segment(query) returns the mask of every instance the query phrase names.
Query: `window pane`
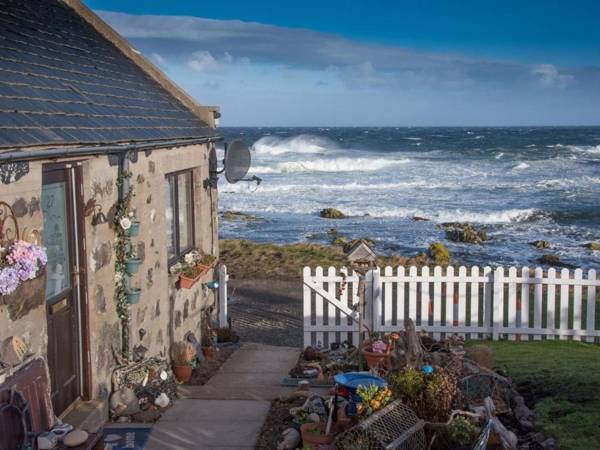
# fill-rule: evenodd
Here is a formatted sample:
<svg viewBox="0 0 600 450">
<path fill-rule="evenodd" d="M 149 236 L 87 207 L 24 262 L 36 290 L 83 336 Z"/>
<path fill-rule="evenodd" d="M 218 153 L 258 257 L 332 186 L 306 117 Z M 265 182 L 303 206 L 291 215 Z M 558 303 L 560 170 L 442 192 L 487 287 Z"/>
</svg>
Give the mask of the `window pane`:
<svg viewBox="0 0 600 450">
<path fill-rule="evenodd" d="M 192 222 L 193 208 L 191 191 L 192 193 L 192 180 L 191 173 L 189 172 L 178 175 L 178 202 L 179 224 L 179 248 L 182 250 L 193 246 L 192 235 Z"/>
<path fill-rule="evenodd" d="M 174 177 L 167 177 L 165 185 L 165 202 L 166 208 L 165 212 L 166 216 L 167 249 L 168 258 L 170 259 L 176 256 L 174 214 L 174 198 L 175 194 Z"/>
<path fill-rule="evenodd" d="M 43 232 L 43 240 L 47 250 L 48 261 L 47 266 L 46 289 L 46 298 L 50 298 L 62 292 L 70 287 L 70 276 L 69 247 L 67 225 L 67 210 L 66 195 L 67 193 L 65 181 L 43 185 L 41 198 L 44 223 Z"/>
</svg>

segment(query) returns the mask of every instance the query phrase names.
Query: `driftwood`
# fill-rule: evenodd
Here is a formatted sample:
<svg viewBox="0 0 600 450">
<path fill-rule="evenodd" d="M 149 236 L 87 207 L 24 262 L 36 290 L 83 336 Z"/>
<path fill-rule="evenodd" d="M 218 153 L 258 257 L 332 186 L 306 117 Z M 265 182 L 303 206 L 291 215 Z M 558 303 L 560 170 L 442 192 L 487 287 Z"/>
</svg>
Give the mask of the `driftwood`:
<svg viewBox="0 0 600 450">
<path fill-rule="evenodd" d="M 516 450 L 518 442 L 517 436 L 512 432 L 506 429 L 499 419 L 495 416 L 495 406 L 493 401 L 490 397 L 486 397 L 484 401 L 485 412 L 488 420 L 477 442 L 473 448 L 475 450 L 485 450 L 487 447 L 488 441 L 492 433 L 498 437 L 504 450 Z"/>
<path fill-rule="evenodd" d="M 414 322 L 410 317 L 404 321 L 405 335 L 405 355 L 407 367 L 420 368 L 423 364 L 424 350 L 416 330 Z"/>
</svg>

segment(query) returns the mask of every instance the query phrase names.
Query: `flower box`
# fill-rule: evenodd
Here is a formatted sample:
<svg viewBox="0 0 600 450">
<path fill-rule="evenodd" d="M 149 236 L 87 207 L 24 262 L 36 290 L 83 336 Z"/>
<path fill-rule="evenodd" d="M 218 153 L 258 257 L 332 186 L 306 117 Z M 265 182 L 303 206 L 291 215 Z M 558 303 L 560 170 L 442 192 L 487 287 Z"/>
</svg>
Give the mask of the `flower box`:
<svg viewBox="0 0 600 450">
<path fill-rule="evenodd" d="M 197 275 L 194 277 L 190 277 L 180 273 L 180 287 L 184 289 L 189 289 L 201 278 L 209 271 L 211 267 L 202 265 L 196 265 Z"/>
</svg>

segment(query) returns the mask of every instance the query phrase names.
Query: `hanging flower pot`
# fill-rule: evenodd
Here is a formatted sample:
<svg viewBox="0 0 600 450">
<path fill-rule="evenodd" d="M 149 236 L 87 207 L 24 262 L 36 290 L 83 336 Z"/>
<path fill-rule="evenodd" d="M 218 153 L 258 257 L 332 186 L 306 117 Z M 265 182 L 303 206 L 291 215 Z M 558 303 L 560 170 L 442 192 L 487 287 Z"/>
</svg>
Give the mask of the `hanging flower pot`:
<svg viewBox="0 0 600 450">
<path fill-rule="evenodd" d="M 131 237 L 135 237 L 139 235 L 140 226 L 140 222 L 136 220 L 132 220 L 131 222 L 131 226 L 126 231 L 127 235 Z"/>
<path fill-rule="evenodd" d="M 141 259 L 136 257 L 136 258 L 127 259 L 125 262 L 127 272 L 130 275 L 137 273 L 141 264 Z"/>
<path fill-rule="evenodd" d="M 139 288 L 130 288 L 126 291 L 127 301 L 128 303 L 132 305 L 134 304 L 138 304 L 140 299 L 141 293 L 141 289 Z"/>
</svg>

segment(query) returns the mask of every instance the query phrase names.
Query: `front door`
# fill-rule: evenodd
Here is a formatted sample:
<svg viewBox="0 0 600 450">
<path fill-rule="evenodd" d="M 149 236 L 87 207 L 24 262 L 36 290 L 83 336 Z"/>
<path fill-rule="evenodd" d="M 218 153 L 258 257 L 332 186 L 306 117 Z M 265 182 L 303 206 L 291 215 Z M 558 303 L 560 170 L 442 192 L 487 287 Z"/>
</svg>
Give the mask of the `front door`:
<svg viewBox="0 0 600 450">
<path fill-rule="evenodd" d="M 82 214 L 80 207 L 80 188 L 81 184 L 78 180 L 79 168 L 64 164 L 45 166 L 43 171 L 42 194 L 42 210 L 44 219 L 43 240 L 48 256 L 46 286 L 46 296 L 48 339 L 48 363 L 51 380 L 51 395 L 54 412 L 58 417 L 80 396 L 82 387 L 82 370 L 81 307 L 81 281 L 80 277 L 81 265 L 85 260 L 81 255 L 79 243 L 82 238 L 79 228 L 78 215 Z"/>
</svg>

